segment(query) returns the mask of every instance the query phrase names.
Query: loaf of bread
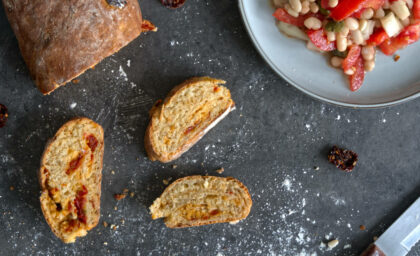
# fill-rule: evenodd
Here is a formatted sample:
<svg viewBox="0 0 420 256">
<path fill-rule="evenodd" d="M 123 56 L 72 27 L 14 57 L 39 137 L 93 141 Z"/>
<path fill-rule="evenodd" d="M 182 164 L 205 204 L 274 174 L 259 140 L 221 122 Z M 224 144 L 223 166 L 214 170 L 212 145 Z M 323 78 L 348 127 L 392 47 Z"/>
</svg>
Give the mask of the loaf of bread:
<svg viewBox="0 0 420 256">
<path fill-rule="evenodd" d="M 40 198 L 41 208 L 47 222 L 54 233 L 58 237 L 65 243 L 73 243 L 77 237 L 86 235 L 88 231 L 97 225 L 100 215 L 101 177 L 104 146 L 104 136 L 102 127 L 98 124 L 87 118 L 78 118 L 68 122 L 62 126 L 46 146 L 44 153 L 42 157 L 39 175 L 42 191 Z"/>
<path fill-rule="evenodd" d="M 69 1 L 55 0 L 3 0 L 8 19 L 17 38 L 22 55 L 37 86 L 42 93 L 48 94 L 60 86 L 65 84 L 99 62 L 106 57 L 116 52 L 138 36 L 142 30 L 142 17 L 139 5 L 137 0 L 73 0 Z"/>
<path fill-rule="evenodd" d="M 226 222 L 236 222 L 247 217 L 253 204 L 249 193 L 246 187 L 239 181 L 233 178 L 216 177 L 210 176 L 191 176 L 183 178 L 177 180 L 167 187 L 159 198 L 156 199 L 150 208 L 152 219 L 165 218 L 165 223 L 168 228 L 179 228 L 203 225 Z"/>
<path fill-rule="evenodd" d="M 225 87 L 220 85 L 225 83 L 225 81 L 206 77 L 199 77 L 197 78 L 192 78 L 177 86 L 172 90 L 163 102 L 158 101 L 150 112 L 150 122 L 146 131 L 145 140 L 145 147 L 149 158 L 153 161 L 158 160 L 162 162 L 168 162 L 174 160 L 179 157 L 192 146 L 205 134 L 220 121 L 231 111 L 234 109 L 235 104 L 231 98 L 230 91 Z"/>
</svg>

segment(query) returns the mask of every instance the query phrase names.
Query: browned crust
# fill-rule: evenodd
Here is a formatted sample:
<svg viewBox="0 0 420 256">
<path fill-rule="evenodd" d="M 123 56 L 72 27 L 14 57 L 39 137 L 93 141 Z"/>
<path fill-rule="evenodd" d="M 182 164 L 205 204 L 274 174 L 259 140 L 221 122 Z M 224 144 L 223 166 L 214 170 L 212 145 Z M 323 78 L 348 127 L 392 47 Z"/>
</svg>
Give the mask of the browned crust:
<svg viewBox="0 0 420 256">
<path fill-rule="evenodd" d="M 207 81 L 218 85 L 227 83 L 223 80 L 215 79 L 208 77 L 194 77 L 185 81 L 171 90 L 163 102 L 159 100 L 156 102 L 150 111 L 150 121 L 148 126 L 146 130 L 144 142 L 147 155 L 152 162 L 157 160 L 164 163 L 170 162 L 178 158 L 187 151 L 205 135 L 204 130 L 200 131 L 197 135 L 193 137 L 181 148 L 175 154 L 170 157 L 160 156 L 157 152 L 153 145 L 151 137 L 153 133 L 154 125 L 154 115 L 160 115 L 160 111 L 162 111 L 162 106 L 170 102 L 170 101 L 177 93 L 183 89 L 194 85 L 200 82 Z M 234 109 L 235 104 L 233 100 L 232 100 L 226 111 Z M 217 120 L 217 119 L 226 112 L 223 112 L 213 120 L 210 124 Z"/>
<path fill-rule="evenodd" d="M 239 221 L 246 218 L 249 214 L 252 206 L 252 201 L 251 196 L 247 188 L 243 183 L 236 179 L 232 177 L 224 177 L 210 176 L 192 175 L 194 176 L 190 176 L 178 179 L 171 184 L 166 188 L 162 194 L 169 190 L 178 183 L 180 183 L 186 180 L 201 179 L 205 177 L 213 177 L 219 179 L 226 179 L 226 181 L 233 181 L 238 184 L 243 191 L 246 195 L 249 202 L 249 207 L 244 211 L 242 215 L 237 217 L 238 218 L 232 218 L 224 220 L 214 221 L 202 221 L 195 224 L 187 224 L 175 226 L 168 225 L 165 220 L 165 225 L 169 228 L 181 228 L 197 226 L 213 224 L 218 223 L 222 223 Z"/>
<path fill-rule="evenodd" d="M 64 242 L 66 242 L 58 230 L 54 229 L 53 220 L 49 218 L 47 212 L 46 214 L 47 209 L 44 209 L 42 199 L 44 193 L 48 194 L 47 188 L 45 186 L 45 180 L 46 178 L 43 172 L 46 154 L 50 151 L 50 145 L 55 141 L 57 136 L 68 126 L 75 122 L 79 122 L 84 120 L 95 123 L 99 127 L 101 131 L 101 138 L 97 141 L 101 143 L 97 148 L 101 150 L 101 159 L 100 168 L 102 171 L 103 165 L 104 143 L 104 132 L 102 126 L 98 124 L 92 120 L 84 117 L 77 117 L 67 122 L 62 126 L 60 128 L 56 133 L 53 138 L 49 139 L 47 143 L 41 158 L 40 169 L 38 172 L 38 176 L 42 192 L 40 197 L 41 209 L 47 223 L 55 235 L 59 238 Z M 92 229 L 99 223 L 100 213 L 100 203 L 98 206 L 98 213 L 97 217 L 92 225 L 88 227 L 87 231 Z M 99 191 L 97 200 L 100 202 L 101 192 L 101 188 L 102 172 L 99 176 L 98 191 Z"/>
<path fill-rule="evenodd" d="M 48 94 L 70 81 L 98 63 L 103 59 L 116 52 L 140 35 L 142 31 L 142 17 L 139 5 L 137 0 L 127 0 L 127 4 L 124 8 L 120 9 L 109 6 L 105 0 L 75 0 L 71 1 L 19 0 L 2 0 L 9 21 L 18 41 L 21 53 L 38 88 L 44 94 Z"/>
</svg>

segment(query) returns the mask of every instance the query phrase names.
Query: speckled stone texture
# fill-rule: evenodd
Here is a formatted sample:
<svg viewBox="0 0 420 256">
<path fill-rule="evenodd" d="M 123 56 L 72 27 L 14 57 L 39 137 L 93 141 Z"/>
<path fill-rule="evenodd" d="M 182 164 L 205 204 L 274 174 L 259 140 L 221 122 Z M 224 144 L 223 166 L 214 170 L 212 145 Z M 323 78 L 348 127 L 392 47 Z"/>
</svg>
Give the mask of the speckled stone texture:
<svg viewBox="0 0 420 256">
<path fill-rule="evenodd" d="M 289 85 L 269 68 L 255 50 L 243 26 L 236 0 L 189 0 L 180 10 L 165 9 L 158 0 L 141 0 L 144 17 L 154 22 L 159 28 L 158 33 L 147 33 L 79 78 L 80 82 L 59 89 L 49 96 L 42 96 L 31 81 L 18 49 L 17 42 L 5 17 L 4 10 L 0 7 L 0 102 L 9 108 L 10 117 L 6 127 L 0 130 L 0 255 L 279 255 L 357 255 L 388 227 L 420 194 L 420 100 L 389 108 L 373 110 L 355 110 L 328 105 L 304 95 Z M 39 187 L 36 175 L 44 145 L 62 124 L 75 116 L 86 116 L 102 124 L 105 130 L 105 150 L 100 224 L 85 237 L 73 244 L 65 245 L 53 235 L 42 215 L 39 202 Z M 233 112 L 181 158 L 170 164 L 151 162 L 145 156 L 143 137 L 148 121 L 148 111 L 155 100 L 165 97 L 171 88 L 187 78 L 208 75 L 227 80 L 238 109 Z M 248 186 L 254 202 L 249 218 L 235 225 L 222 224 L 177 230 L 166 229 L 162 220 L 151 221 L 147 208 L 164 189 L 163 180 L 194 174 L 220 175 L 214 170 L 225 167 L 224 176 L 234 176 Z M 353 173 L 344 173 L 328 163 L 326 155 L 333 143 L 354 150 L 361 157 Z M 125 187 L 135 195 L 119 201 L 114 200 L 113 194 L 122 192 Z M 330 251 L 321 243 L 338 238 L 339 245 Z M 420 255 L 419 243 L 409 255 Z M 366 226 L 366 231 L 359 230 L 360 225 Z"/>
</svg>

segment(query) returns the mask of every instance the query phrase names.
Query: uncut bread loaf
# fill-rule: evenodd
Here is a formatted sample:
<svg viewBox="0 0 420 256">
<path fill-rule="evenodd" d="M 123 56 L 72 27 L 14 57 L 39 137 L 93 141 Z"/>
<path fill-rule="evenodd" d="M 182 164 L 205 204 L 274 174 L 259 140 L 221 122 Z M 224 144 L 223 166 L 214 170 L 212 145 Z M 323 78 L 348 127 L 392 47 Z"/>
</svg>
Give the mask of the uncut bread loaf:
<svg viewBox="0 0 420 256">
<path fill-rule="evenodd" d="M 9 21 L 18 41 L 21 53 L 38 88 L 44 94 L 48 94 L 60 86 L 65 84 L 99 62 L 106 57 L 116 52 L 141 34 L 142 28 L 142 17 L 139 5 L 137 0 L 36 0 L 2 0 Z"/>
<path fill-rule="evenodd" d="M 203 225 L 226 222 L 236 222 L 247 217 L 253 204 L 249 193 L 246 187 L 239 181 L 230 177 L 226 178 L 222 177 L 206 176 L 190 176 L 184 178 L 178 179 L 166 188 L 160 197 L 156 199 L 150 207 L 152 219 L 165 218 L 165 223 L 168 228 L 179 228 Z"/>
<path fill-rule="evenodd" d="M 58 237 L 65 243 L 73 243 L 77 237 L 86 235 L 88 231 L 97 225 L 100 215 L 100 206 L 102 165 L 104 149 L 104 135 L 102 127 L 98 124 L 87 118 L 78 118 L 68 122 L 61 127 L 47 145 L 41 160 L 41 165 L 39 173 L 39 177 L 42 191 L 40 198 L 41 206 L 42 211 L 47 222 L 54 233 Z"/>
<path fill-rule="evenodd" d="M 233 110 L 235 105 L 227 88 L 220 85 L 226 83 L 226 81 L 205 77 L 192 78 L 177 86 L 171 91 L 164 101 L 158 101 L 150 112 L 150 120 L 145 137 L 145 147 L 149 158 L 153 161 L 158 160 L 162 162 L 169 162 L 178 158 L 191 147 L 214 126 L 226 116 L 229 112 Z"/>
</svg>

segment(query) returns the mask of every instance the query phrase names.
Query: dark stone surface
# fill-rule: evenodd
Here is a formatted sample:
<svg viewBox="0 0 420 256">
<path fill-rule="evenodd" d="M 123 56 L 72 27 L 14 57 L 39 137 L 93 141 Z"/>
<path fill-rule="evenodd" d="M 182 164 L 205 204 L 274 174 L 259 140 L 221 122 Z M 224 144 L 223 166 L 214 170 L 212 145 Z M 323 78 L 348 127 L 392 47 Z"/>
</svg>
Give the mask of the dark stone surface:
<svg viewBox="0 0 420 256">
<path fill-rule="evenodd" d="M 275 74 L 258 55 L 246 33 L 235 0 L 189 0 L 183 8 L 176 10 L 165 9 L 157 0 L 140 1 L 145 18 L 153 21 L 159 28 L 158 32 L 143 35 L 118 53 L 108 58 L 79 78 L 81 82 L 60 88 L 50 96 L 42 96 L 31 81 L 2 8 L 0 14 L 0 102 L 9 107 L 10 117 L 5 128 L 0 129 L 0 255 L 6 255 L 136 255 L 256 255 L 357 255 L 388 227 L 420 194 L 420 100 L 389 108 L 373 110 L 357 110 L 338 107 L 322 103 L 300 93 Z M 86 116 L 104 125 L 106 145 L 103 173 L 101 223 L 74 244 L 65 245 L 53 235 L 43 217 L 39 205 L 39 187 L 36 175 L 44 145 L 63 123 L 75 116 Z M 148 119 L 148 111 L 154 101 L 165 96 L 170 89 L 188 77 L 208 75 L 227 80 L 238 109 L 233 112 L 180 159 L 170 164 L 151 163 L 145 156 L 143 138 Z M 165 187 L 161 180 L 195 174 L 219 175 L 213 171 L 222 166 L 226 169 L 222 176 L 234 176 L 248 186 L 254 202 L 250 217 L 236 225 L 221 224 L 178 230 L 166 229 L 162 220 L 151 221 L 147 208 Z M 361 159 L 352 173 L 343 173 L 327 162 L 326 153 L 333 143 L 357 151 Z M 327 240 L 326 236 L 340 240 L 339 246 L 329 251 L 319 245 Z M 112 194 L 121 192 L 125 187 L 136 195 L 116 202 Z M 103 226 L 102 221 L 119 226 L 115 230 Z M 420 255 L 420 244 L 409 254 Z M 127 79 L 119 73 L 120 67 L 126 72 Z M 359 230 L 359 225 L 366 225 L 366 231 Z"/>
</svg>

